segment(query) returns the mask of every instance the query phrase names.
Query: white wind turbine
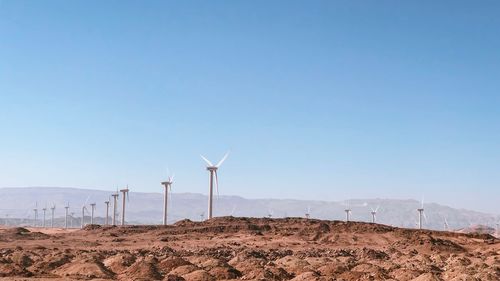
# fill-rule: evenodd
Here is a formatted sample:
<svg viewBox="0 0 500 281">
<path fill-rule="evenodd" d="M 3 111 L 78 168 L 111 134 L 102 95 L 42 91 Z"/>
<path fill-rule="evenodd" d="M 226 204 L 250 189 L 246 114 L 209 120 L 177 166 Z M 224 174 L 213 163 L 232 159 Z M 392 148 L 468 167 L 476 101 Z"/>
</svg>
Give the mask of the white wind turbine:
<svg viewBox="0 0 500 281">
<path fill-rule="evenodd" d="M 347 203 L 347 208 L 344 210 L 346 214 L 346 222 L 349 222 L 350 220 L 350 218 L 351 210 L 349 206 L 350 206 L 350 202 L 348 200 Z"/>
<path fill-rule="evenodd" d="M 37 201 L 35 204 L 35 208 L 33 209 L 34 213 L 34 227 L 38 226 L 37 225 L 38 214 L 38 210 Z"/>
<path fill-rule="evenodd" d="M 421 206 L 421 207 L 417 209 L 418 213 L 419 213 L 418 224 L 419 229 L 422 229 L 423 224 L 422 223 L 422 219 L 425 218 L 424 207 L 424 200 L 422 197 Z"/>
<path fill-rule="evenodd" d="M 74 228 L 73 227 L 74 214 L 76 213 L 72 212 L 71 213 L 70 220 L 71 218 L 70 223 L 70 228 Z"/>
<path fill-rule="evenodd" d="M 90 195 L 89 195 L 86 200 L 84 204 L 82 206 L 82 211 L 81 224 L 81 228 L 85 227 L 84 226 L 84 219 L 86 208 L 86 206 L 85 206 L 89 199 L 90 199 Z"/>
<path fill-rule="evenodd" d="M 307 210 L 305 214 L 305 216 L 308 220 L 310 218 L 311 214 L 310 205 L 309 207 L 308 205 Z"/>
<path fill-rule="evenodd" d="M 106 206 L 106 210 L 105 225 L 108 226 L 109 224 L 109 208 L 110 200 L 108 197 L 108 200 L 104 202 Z"/>
<path fill-rule="evenodd" d="M 82 210 L 81 225 L 82 230 L 84 226 L 84 218 L 86 207 L 85 205 L 82 205 Z"/>
<path fill-rule="evenodd" d="M 238 206 L 234 205 L 233 206 L 233 207 L 230 213 L 230 216 L 233 216 L 236 210 L 236 207 Z"/>
<path fill-rule="evenodd" d="M 218 192 L 218 180 L 217 171 L 218 169 L 227 158 L 229 154 L 229 152 L 227 152 L 221 160 L 215 165 L 212 164 L 208 159 L 201 155 L 200 154 L 201 157 L 208 165 L 206 169 L 209 171 L 209 186 L 208 207 L 208 215 L 207 219 L 211 219 L 213 214 L 213 196 L 214 176 L 215 178 L 215 182 L 217 190 L 217 194 Z"/>
<path fill-rule="evenodd" d="M 113 208 L 112 221 L 112 225 L 115 226 L 116 226 L 116 218 L 118 197 L 119 197 L 118 188 L 117 189 L 116 193 L 115 193 L 111 195 L 113 198 Z"/>
<path fill-rule="evenodd" d="M 447 220 L 445 216 L 444 221 L 444 231 L 449 231 L 449 225 Z"/>
<path fill-rule="evenodd" d="M 123 227 L 125 224 L 125 209 L 126 199 L 129 200 L 128 193 L 129 195 L 129 189 L 127 184 L 127 187 L 124 189 L 122 189 L 119 191 L 123 193 L 122 204 L 121 224 Z"/>
<path fill-rule="evenodd" d="M 69 228 L 68 227 L 68 215 L 69 207 L 69 203 L 68 201 L 67 206 L 63 207 L 65 208 L 65 229 Z"/>
<path fill-rule="evenodd" d="M 164 195 L 163 214 L 163 225 L 167 225 L 167 221 L 168 203 L 168 194 L 169 190 L 171 191 L 174 175 L 170 176 L 169 175 L 167 181 L 161 182 L 161 183 L 164 187 Z M 167 173 L 168 174 L 169 174 L 168 170 Z"/>
<path fill-rule="evenodd" d="M 372 223 L 375 223 L 376 221 L 376 215 L 379 208 L 379 206 L 377 206 L 376 209 L 371 208 L 372 212 L 371 210 L 372 219 Z"/>
<path fill-rule="evenodd" d="M 45 227 L 46 225 L 46 209 L 47 211 L 46 205 L 43 209 L 42 207 L 43 215 L 43 221 L 42 226 Z"/>
<path fill-rule="evenodd" d="M 94 213 L 96 205 L 96 203 L 92 203 L 90 204 L 91 208 L 91 223 L 89 224 L 93 225 L 94 223 Z"/>
<path fill-rule="evenodd" d="M 273 216 L 273 210 L 271 209 L 268 210 L 268 215 L 267 216 L 268 218 L 272 218 Z"/>
<path fill-rule="evenodd" d="M 54 203 L 50 209 L 51 209 L 51 228 L 55 227 L 54 226 L 54 214 L 56 206 Z"/>
</svg>

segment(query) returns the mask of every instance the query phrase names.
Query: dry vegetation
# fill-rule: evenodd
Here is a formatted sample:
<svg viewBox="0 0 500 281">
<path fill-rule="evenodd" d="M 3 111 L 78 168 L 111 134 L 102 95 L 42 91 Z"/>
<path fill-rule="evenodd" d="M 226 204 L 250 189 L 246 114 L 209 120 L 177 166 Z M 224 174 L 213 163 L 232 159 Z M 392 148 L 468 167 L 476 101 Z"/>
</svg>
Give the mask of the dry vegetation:
<svg viewBox="0 0 500 281">
<path fill-rule="evenodd" d="M 172 226 L 144 226 L 110 227 L 89 226 L 83 230 L 71 231 L 44 229 L 9 228 L 0 230 L 0 275 L 3 280 L 24 280 L 35 278 L 39 280 L 106 279 L 131 280 L 417 280 L 500 280 L 500 242 L 488 234 L 463 234 L 447 232 L 403 229 L 368 223 L 310 220 L 294 218 L 284 219 L 257 219 L 225 217 L 202 222 L 181 221 Z"/>
</svg>

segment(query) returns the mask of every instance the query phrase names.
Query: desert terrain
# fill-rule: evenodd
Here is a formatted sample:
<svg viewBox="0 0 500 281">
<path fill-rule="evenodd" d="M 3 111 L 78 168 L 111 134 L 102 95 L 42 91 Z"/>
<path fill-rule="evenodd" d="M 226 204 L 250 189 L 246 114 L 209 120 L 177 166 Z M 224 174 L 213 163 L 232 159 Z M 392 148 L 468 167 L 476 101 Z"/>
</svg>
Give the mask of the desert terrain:
<svg viewBox="0 0 500 281">
<path fill-rule="evenodd" d="M 34 228 L 0 228 L 0 280 L 232 280 L 484 280 L 500 280 L 500 241 L 487 234 L 470 234 L 397 228 L 378 224 L 294 218 L 281 219 L 220 217 L 203 222 L 181 221 L 169 226 L 144 226 L 104 227 L 92 224 L 81 230 L 73 230 Z"/>
</svg>

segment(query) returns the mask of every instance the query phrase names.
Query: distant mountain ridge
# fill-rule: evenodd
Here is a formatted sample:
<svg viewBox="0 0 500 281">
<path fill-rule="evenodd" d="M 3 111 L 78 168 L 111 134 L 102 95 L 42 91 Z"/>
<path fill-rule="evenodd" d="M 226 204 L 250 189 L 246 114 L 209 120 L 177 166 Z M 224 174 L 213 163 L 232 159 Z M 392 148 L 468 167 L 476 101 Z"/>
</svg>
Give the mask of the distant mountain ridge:
<svg viewBox="0 0 500 281">
<path fill-rule="evenodd" d="M 64 206 L 69 203 L 71 212 L 75 212 L 75 217 L 81 217 L 81 208 L 87 197 L 89 197 L 87 204 L 97 203 L 96 216 L 101 218 L 105 216 L 105 207 L 104 203 L 114 191 L 108 191 L 89 189 L 54 187 L 24 187 L 22 188 L 0 188 L 0 218 L 33 218 L 33 210 L 38 203 L 38 209 L 56 204 L 55 218 L 60 218 L 64 216 Z M 262 217 L 271 215 L 273 217 L 304 217 L 308 209 L 312 218 L 335 220 L 344 220 L 346 206 L 343 202 L 284 199 L 247 199 L 237 196 L 221 196 L 214 199 L 214 215 L 219 216 Z M 421 204 L 415 200 L 383 199 L 350 199 L 351 220 L 371 222 L 371 209 L 380 206 L 377 213 L 377 222 L 389 225 L 412 228 L 416 226 L 417 218 L 416 210 Z M 494 227 L 496 223 L 500 222 L 500 215 L 488 214 L 469 210 L 457 209 L 433 203 L 426 203 L 424 206 L 427 219 L 424 224 L 425 228 L 440 230 L 444 228 L 445 217 L 450 229 L 457 229 L 479 224 Z M 161 193 L 130 192 L 130 197 L 127 203 L 126 218 L 130 223 L 141 224 L 160 224 L 162 217 L 163 198 Z M 191 193 L 174 193 L 170 195 L 169 210 L 169 223 L 184 219 L 199 220 L 205 217 L 208 197 L 206 195 Z M 119 198 L 119 211 L 122 198 Z"/>
</svg>

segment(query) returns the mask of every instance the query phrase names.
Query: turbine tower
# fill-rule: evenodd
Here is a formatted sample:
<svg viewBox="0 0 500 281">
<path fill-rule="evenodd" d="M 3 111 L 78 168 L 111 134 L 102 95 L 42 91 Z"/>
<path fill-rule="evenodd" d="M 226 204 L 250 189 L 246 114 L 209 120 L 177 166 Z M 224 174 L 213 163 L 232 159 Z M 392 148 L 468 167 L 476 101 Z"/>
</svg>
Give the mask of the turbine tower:
<svg viewBox="0 0 500 281">
<path fill-rule="evenodd" d="M 54 203 L 53 206 L 49 209 L 51 209 L 51 228 L 55 227 L 54 226 L 54 215 L 55 209 L 56 207 Z"/>
<path fill-rule="evenodd" d="M 351 202 L 347 201 L 347 208 L 344 210 L 346 214 L 346 222 L 349 222 L 350 220 L 350 215 L 351 211 L 350 207 L 350 203 Z"/>
<path fill-rule="evenodd" d="M 422 221 L 424 214 L 425 216 L 424 211 L 424 203 L 423 198 L 421 202 L 421 207 L 417 209 L 418 213 L 419 213 L 419 217 L 418 224 L 419 229 L 422 229 Z"/>
<path fill-rule="evenodd" d="M 227 158 L 229 154 L 229 152 L 227 152 L 221 160 L 215 165 L 212 164 L 208 159 L 201 155 L 200 154 L 201 158 L 209 165 L 205 168 L 209 171 L 209 186 L 208 207 L 208 215 L 207 219 L 211 219 L 213 216 L 213 196 L 214 176 L 215 178 L 215 182 L 217 190 L 217 194 L 218 192 L 218 182 L 217 171 L 218 169 Z"/>
<path fill-rule="evenodd" d="M 34 213 L 34 227 L 38 226 L 37 225 L 38 213 L 37 205 L 37 203 L 36 201 L 35 208 L 33 209 Z"/>
<path fill-rule="evenodd" d="M 117 199 L 119 196 L 118 189 L 117 192 L 111 195 L 113 198 L 113 208 L 112 221 L 112 225 L 115 226 L 116 226 L 116 220 L 117 204 Z"/>
<path fill-rule="evenodd" d="M 171 188 L 173 181 L 173 176 L 168 176 L 168 177 L 167 181 L 161 183 L 164 187 L 164 195 L 163 214 L 163 225 L 167 225 L 167 220 L 168 202 L 168 196 L 169 188 L 171 192 Z"/>
<path fill-rule="evenodd" d="M 43 222 L 42 226 L 45 227 L 46 225 L 46 212 L 47 208 L 45 206 L 43 209 L 42 207 L 43 215 Z"/>
<path fill-rule="evenodd" d="M 449 231 L 449 225 L 446 218 L 444 218 L 444 231 Z"/>
<path fill-rule="evenodd" d="M 86 207 L 85 205 L 86 205 L 90 197 L 90 195 L 89 195 L 86 200 L 84 204 L 82 206 L 82 213 L 81 224 L 81 228 L 85 227 L 84 226 L 84 219 Z"/>
<path fill-rule="evenodd" d="M 305 214 L 305 216 L 308 220 L 309 219 L 311 214 L 309 213 L 311 213 L 310 210 L 310 205 L 309 207 L 308 205 L 307 210 Z"/>
<path fill-rule="evenodd" d="M 122 204 L 122 208 L 121 225 L 124 226 L 125 224 L 125 208 L 126 196 L 128 200 L 128 194 L 129 190 L 128 186 L 124 189 L 123 189 L 119 191 L 123 193 Z"/>
<path fill-rule="evenodd" d="M 351 209 L 348 208 L 344 210 L 346 214 L 346 222 L 349 222 L 350 221 L 350 217 Z"/>
<path fill-rule="evenodd" d="M 105 224 L 106 226 L 109 225 L 109 202 L 110 204 L 109 198 L 108 200 L 104 202 L 106 206 L 106 211 Z"/>
<path fill-rule="evenodd" d="M 68 214 L 69 208 L 69 204 L 68 202 L 67 206 L 63 207 L 65 208 L 65 229 L 69 228 L 68 227 Z"/>
<path fill-rule="evenodd" d="M 91 208 L 91 224 L 94 224 L 94 214 L 96 203 L 92 203 L 90 204 Z"/>
<path fill-rule="evenodd" d="M 81 225 L 82 230 L 84 227 L 84 217 L 86 208 L 85 205 L 82 205 L 82 212 Z"/>
<path fill-rule="evenodd" d="M 371 210 L 372 219 L 372 223 L 375 223 L 376 221 L 376 215 L 379 208 L 379 207 L 378 205 L 376 209 L 371 208 L 372 212 Z"/>
<path fill-rule="evenodd" d="M 72 229 L 73 227 L 74 213 L 75 212 L 71 212 L 71 213 L 70 219 L 71 217 L 70 226 Z"/>
</svg>

